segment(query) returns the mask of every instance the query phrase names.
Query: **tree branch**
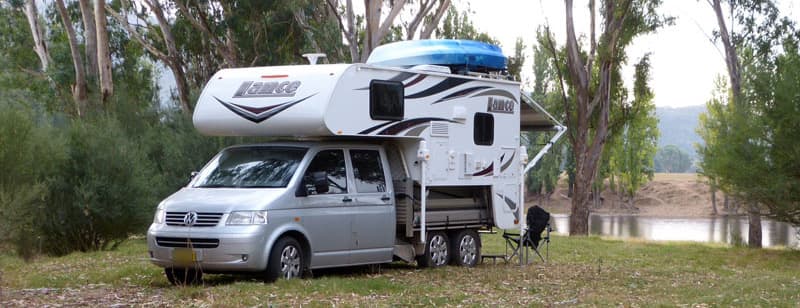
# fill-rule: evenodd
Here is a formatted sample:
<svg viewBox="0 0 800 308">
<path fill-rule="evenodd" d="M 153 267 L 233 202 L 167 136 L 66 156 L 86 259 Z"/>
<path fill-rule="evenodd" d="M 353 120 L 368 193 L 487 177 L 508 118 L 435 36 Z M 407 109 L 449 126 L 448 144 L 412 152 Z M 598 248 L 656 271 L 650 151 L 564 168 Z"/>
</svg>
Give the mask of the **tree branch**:
<svg viewBox="0 0 800 308">
<path fill-rule="evenodd" d="M 144 39 L 143 35 L 136 30 L 135 28 L 131 26 L 127 19 L 123 17 L 110 6 L 111 5 L 106 4 L 105 8 L 107 12 L 125 28 L 137 42 L 138 42 L 147 50 L 156 57 L 165 62 L 169 61 L 169 57 Z"/>
</svg>

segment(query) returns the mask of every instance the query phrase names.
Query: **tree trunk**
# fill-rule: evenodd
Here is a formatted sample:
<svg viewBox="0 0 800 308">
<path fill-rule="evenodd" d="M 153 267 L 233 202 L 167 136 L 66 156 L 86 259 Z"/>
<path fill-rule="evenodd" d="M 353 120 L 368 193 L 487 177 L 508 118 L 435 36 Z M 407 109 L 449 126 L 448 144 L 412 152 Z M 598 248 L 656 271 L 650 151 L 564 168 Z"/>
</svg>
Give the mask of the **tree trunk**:
<svg viewBox="0 0 800 308">
<path fill-rule="evenodd" d="M 762 248 L 762 234 L 761 217 L 758 205 L 756 202 L 752 202 L 749 204 L 748 215 L 749 226 L 748 231 L 748 246 L 751 248 Z"/>
<path fill-rule="evenodd" d="M 359 62 L 366 62 L 367 59 L 372 50 L 378 43 L 378 33 L 380 25 L 381 9 L 383 5 L 383 0 L 364 0 L 365 14 L 365 19 L 366 25 L 362 49 Z"/>
<path fill-rule="evenodd" d="M 354 63 L 358 62 L 360 58 L 359 51 L 357 36 L 357 31 L 355 27 L 355 16 L 353 8 L 352 0 L 346 0 L 346 14 L 348 29 L 345 34 L 348 40 L 349 44 L 349 48 L 351 56 L 351 61 Z"/>
<path fill-rule="evenodd" d="M 97 39 L 97 57 L 99 73 L 99 77 L 101 100 L 105 106 L 107 105 L 110 98 L 113 94 L 114 88 L 113 88 L 112 65 L 110 53 L 109 38 L 105 10 L 105 0 L 95 0 L 95 4 L 94 8 Z"/>
<path fill-rule="evenodd" d="M 158 2 L 154 1 L 144 1 L 147 6 L 149 6 L 158 21 L 162 36 L 162 40 L 167 47 L 168 52 L 164 53 L 148 42 L 144 38 L 135 28 L 131 26 L 126 17 L 113 10 L 110 6 L 106 6 L 106 8 L 113 18 L 123 25 L 132 37 L 136 40 L 149 52 L 167 65 L 171 70 L 176 81 L 180 106 L 185 116 L 191 117 L 192 111 L 189 99 L 189 88 L 185 73 L 182 59 L 178 53 L 175 44 L 175 40 L 168 23 Z"/>
<path fill-rule="evenodd" d="M 712 211 L 712 215 L 716 216 L 718 214 L 716 200 L 716 185 L 713 184 L 713 181 L 709 186 L 711 195 Z"/>
<path fill-rule="evenodd" d="M 726 213 L 730 213 L 730 207 L 729 198 L 727 194 L 723 194 L 723 208 Z"/>
<path fill-rule="evenodd" d="M 97 58 L 97 30 L 95 26 L 95 21 L 90 0 L 79 0 L 79 3 L 83 21 L 84 28 L 85 46 L 86 63 L 87 65 L 86 70 L 88 79 L 96 80 L 99 70 Z"/>
<path fill-rule="evenodd" d="M 176 81 L 176 85 L 178 94 L 178 97 L 183 113 L 188 116 L 192 116 L 192 108 L 190 104 L 189 93 L 189 87 L 186 78 L 185 73 L 181 64 L 177 63 L 167 63 L 173 73 Z"/>
<path fill-rule="evenodd" d="M 590 194 L 587 190 L 590 186 L 586 183 L 582 184 L 576 183 L 572 200 L 571 211 L 569 222 L 569 232 L 571 236 L 578 235 L 588 235 L 589 228 L 588 227 L 588 223 L 590 211 L 587 205 L 590 201 Z"/>
<path fill-rule="evenodd" d="M 571 198 L 574 196 L 575 178 L 575 173 L 573 172 L 568 172 L 568 186 L 567 195 L 570 199 Z"/>
<path fill-rule="evenodd" d="M 79 49 L 75 32 L 71 19 L 62 0 L 55 0 L 56 7 L 61 18 L 68 37 L 69 44 L 75 73 L 75 83 L 72 88 L 73 97 L 76 105 L 76 113 L 78 117 L 82 117 L 85 113 L 87 100 L 87 84 L 84 69 L 85 69 L 81 54 Z"/>
<path fill-rule="evenodd" d="M 39 21 L 38 12 L 36 5 L 35 0 L 26 0 L 24 13 L 25 13 L 32 35 L 34 42 L 34 50 L 40 60 L 42 71 L 47 71 L 49 65 L 50 57 L 45 41 L 41 25 Z"/>
<path fill-rule="evenodd" d="M 451 0 L 443 0 L 434 15 L 429 19 L 424 24 L 420 34 L 419 39 L 430 39 L 433 32 L 438 26 L 445 13 L 451 5 Z"/>
</svg>

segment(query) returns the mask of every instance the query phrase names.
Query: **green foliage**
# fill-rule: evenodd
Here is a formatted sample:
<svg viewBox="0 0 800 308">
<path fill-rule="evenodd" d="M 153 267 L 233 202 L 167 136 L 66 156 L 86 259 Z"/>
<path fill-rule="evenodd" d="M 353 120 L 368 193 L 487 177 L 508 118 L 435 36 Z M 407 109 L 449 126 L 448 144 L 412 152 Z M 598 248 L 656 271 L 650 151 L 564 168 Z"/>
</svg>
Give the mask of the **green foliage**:
<svg viewBox="0 0 800 308">
<path fill-rule="evenodd" d="M 656 172 L 677 173 L 681 173 L 688 172 L 692 166 L 692 162 L 688 154 L 676 146 L 674 145 L 668 145 L 658 149 L 654 159 L 654 167 Z"/>
<path fill-rule="evenodd" d="M 520 81 L 522 80 L 521 75 L 525 59 L 525 55 L 524 51 L 526 47 L 522 38 L 517 38 L 515 44 L 514 55 L 508 57 L 507 68 L 508 74 L 514 78 L 514 80 Z"/>
<path fill-rule="evenodd" d="M 491 36 L 486 32 L 482 32 L 476 29 L 469 16 L 475 13 L 468 6 L 465 11 L 460 11 L 452 4 L 448 9 L 447 13 L 443 19 L 441 26 L 435 30 L 437 38 L 446 39 L 463 39 L 480 41 L 496 45 L 500 45 L 498 40 Z"/>
<path fill-rule="evenodd" d="M 620 135 L 608 148 L 610 153 L 608 165 L 612 177 L 616 179 L 617 190 L 627 197 L 630 204 L 632 204 L 634 196 L 641 186 L 652 179 L 654 174 L 654 157 L 656 153 L 659 133 L 657 125 L 658 120 L 655 114 L 655 105 L 653 101 L 654 94 L 648 84 L 650 77 L 650 67 L 649 56 L 645 55 L 635 66 L 634 93 L 634 99 L 630 104 L 625 106 L 623 114 L 624 121 Z"/>
<path fill-rule="evenodd" d="M 696 146 L 702 159 L 700 165 L 702 173 L 713 179 L 725 193 L 746 201 L 760 204 L 768 209 L 767 214 L 778 220 L 800 225 L 800 178 L 797 173 L 800 168 L 800 146 L 796 139 L 800 132 L 797 120 L 800 99 L 797 95 L 797 88 L 800 83 L 800 53 L 797 48 L 800 35 L 795 29 L 794 22 L 779 17 L 777 9 L 772 1 L 737 1 L 733 14 L 736 20 L 745 30 L 734 35 L 741 71 L 741 95 L 737 99 L 734 94 L 729 94 L 728 85 L 721 81 L 717 83 L 715 91 L 707 104 L 708 112 L 701 116 L 698 131 L 706 144 Z"/>
<path fill-rule="evenodd" d="M 32 109 L 6 102 L 0 102 L 0 241 L 9 241 L 15 245 L 19 254 L 28 260 L 35 252 L 38 245 L 37 235 L 42 235 L 39 231 L 41 213 L 46 209 L 49 202 L 48 195 L 49 185 L 52 181 L 52 171 L 58 169 L 66 160 L 64 153 L 65 144 L 57 138 L 58 132 L 45 123 L 38 123 L 37 118 Z"/>
<path fill-rule="evenodd" d="M 111 248 L 132 234 L 141 232 L 151 216 L 156 202 L 155 189 L 163 184 L 141 147 L 127 136 L 117 120 L 107 117 L 101 117 L 93 120 L 74 122 L 65 133 L 67 148 L 67 162 L 57 171 L 50 185 L 50 196 L 46 206 L 38 216 L 42 240 L 40 244 L 44 251 L 55 254 L 65 254 L 75 250 L 85 251 Z"/>
<path fill-rule="evenodd" d="M 708 103 L 708 113 L 701 115 L 698 131 L 706 144 L 697 148 L 702 158 L 701 167 L 703 172 L 716 178 L 722 190 L 747 200 L 755 200 L 768 208 L 770 216 L 796 225 L 800 224 L 800 179 L 796 176 L 800 166 L 800 144 L 796 143 L 800 132 L 797 120 L 797 113 L 800 107 L 800 98 L 796 95 L 797 87 L 800 82 L 800 55 L 794 41 L 787 41 L 783 46 L 783 52 L 775 57 L 773 61 L 748 63 L 743 74 L 745 99 L 749 104 L 732 104 L 726 94 L 726 84 L 718 84 L 714 97 Z"/>
<path fill-rule="evenodd" d="M 537 31 L 537 44 L 533 46 L 533 60 L 534 86 L 531 97 L 538 103 L 558 117 L 563 113 L 563 107 L 559 93 L 558 85 L 555 80 L 556 68 L 553 64 L 553 59 L 544 46 L 545 34 L 540 27 Z M 569 147 L 563 141 L 551 149 L 542 159 L 526 176 L 526 186 L 529 194 L 549 196 L 554 193 L 559 177 L 562 172 L 562 162 Z M 529 157 L 533 157 L 543 145 L 549 142 L 552 134 L 548 133 L 539 133 L 527 135 Z M 517 44 L 518 49 L 515 58 L 523 58 L 523 54 L 520 50 L 524 48 L 522 41 L 518 39 Z M 512 73 L 512 65 L 509 63 L 509 72 Z M 522 62 L 517 64 L 522 67 Z M 566 171 L 570 171 L 569 166 Z"/>
</svg>

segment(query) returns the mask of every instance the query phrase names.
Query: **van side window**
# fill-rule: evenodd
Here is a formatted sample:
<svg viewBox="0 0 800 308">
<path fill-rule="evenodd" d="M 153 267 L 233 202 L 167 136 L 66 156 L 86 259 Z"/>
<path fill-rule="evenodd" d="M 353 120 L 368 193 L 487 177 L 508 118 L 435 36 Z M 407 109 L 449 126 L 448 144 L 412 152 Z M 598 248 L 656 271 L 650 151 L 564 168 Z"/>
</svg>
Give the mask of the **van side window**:
<svg viewBox="0 0 800 308">
<path fill-rule="evenodd" d="M 345 163 L 343 150 L 323 150 L 316 154 L 306 171 L 303 177 L 303 182 L 310 194 L 342 194 L 347 193 L 347 180 Z M 317 192 L 314 186 L 314 175 L 318 176 L 323 175 L 327 176 L 328 188 L 327 192 Z"/>
<path fill-rule="evenodd" d="M 351 160 L 353 165 L 353 169 L 355 180 L 356 190 L 360 193 L 386 192 L 386 183 L 379 151 L 375 150 L 350 150 Z"/>
<path fill-rule="evenodd" d="M 494 119 L 492 114 L 486 113 L 476 113 L 474 117 L 474 143 L 477 145 L 483 145 L 488 146 L 493 144 L 494 132 Z"/>
<path fill-rule="evenodd" d="M 370 84 L 370 117 L 374 120 L 402 120 L 404 116 L 404 88 L 402 82 L 378 80 L 372 80 Z"/>
</svg>

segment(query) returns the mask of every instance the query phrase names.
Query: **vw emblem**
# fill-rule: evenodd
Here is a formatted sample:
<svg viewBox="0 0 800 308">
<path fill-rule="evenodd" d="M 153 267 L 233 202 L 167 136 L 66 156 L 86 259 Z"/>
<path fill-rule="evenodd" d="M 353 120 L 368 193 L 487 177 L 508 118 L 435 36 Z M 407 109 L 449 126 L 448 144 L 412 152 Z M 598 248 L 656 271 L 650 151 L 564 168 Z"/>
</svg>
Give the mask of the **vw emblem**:
<svg viewBox="0 0 800 308">
<path fill-rule="evenodd" d="M 185 225 L 189 226 L 193 226 L 197 220 L 197 213 L 195 212 L 188 212 L 184 217 L 183 221 Z"/>
</svg>

